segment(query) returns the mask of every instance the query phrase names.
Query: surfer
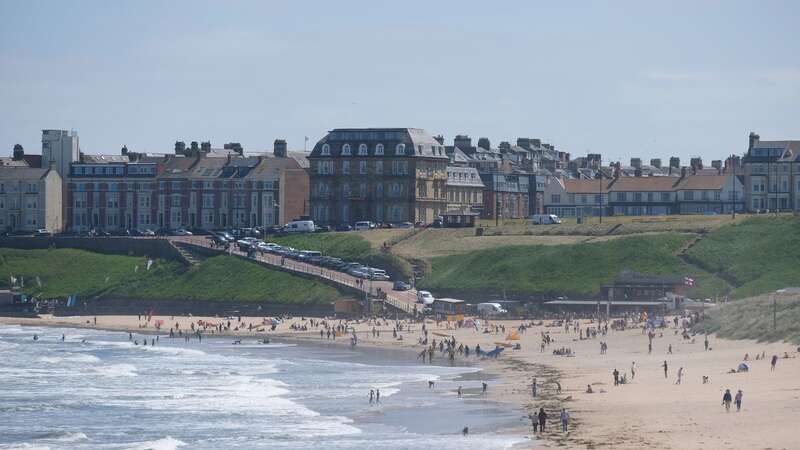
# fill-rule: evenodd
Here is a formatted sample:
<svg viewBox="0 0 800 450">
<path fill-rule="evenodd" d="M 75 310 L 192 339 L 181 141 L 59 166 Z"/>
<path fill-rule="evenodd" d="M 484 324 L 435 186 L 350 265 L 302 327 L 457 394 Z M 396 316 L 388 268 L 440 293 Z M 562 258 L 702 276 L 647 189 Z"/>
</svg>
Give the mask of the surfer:
<svg viewBox="0 0 800 450">
<path fill-rule="evenodd" d="M 378 389 L 376 389 L 376 404 L 380 404 L 380 390 Z"/>
<path fill-rule="evenodd" d="M 369 395 L 369 402 L 371 406 L 374 402 L 374 390 L 371 389 Z"/>
<path fill-rule="evenodd" d="M 462 386 L 459 385 L 457 389 L 457 394 L 458 398 L 461 398 L 462 396 Z"/>
<path fill-rule="evenodd" d="M 485 394 L 487 390 L 488 385 L 485 381 L 483 382 L 482 383 L 482 393 Z"/>
<path fill-rule="evenodd" d="M 38 341 L 39 337 L 38 339 L 38 334 L 34 334 L 33 340 L 36 341 Z"/>
</svg>

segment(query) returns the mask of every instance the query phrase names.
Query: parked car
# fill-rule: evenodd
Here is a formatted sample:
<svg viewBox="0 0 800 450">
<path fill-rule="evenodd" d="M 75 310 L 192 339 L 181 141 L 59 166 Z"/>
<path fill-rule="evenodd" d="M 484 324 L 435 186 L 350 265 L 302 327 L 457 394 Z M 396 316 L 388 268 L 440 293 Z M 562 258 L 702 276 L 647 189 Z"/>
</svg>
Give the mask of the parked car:
<svg viewBox="0 0 800 450">
<path fill-rule="evenodd" d="M 315 223 L 311 220 L 297 220 L 290 222 L 284 226 L 283 231 L 289 233 L 307 233 L 314 232 L 315 228 Z"/>
<path fill-rule="evenodd" d="M 315 232 L 320 233 L 324 232 L 328 232 L 332 231 L 332 228 L 330 226 L 324 225 L 322 226 L 316 226 L 315 231 Z"/>
<path fill-rule="evenodd" d="M 185 229 L 181 228 L 173 231 L 172 233 L 177 236 L 193 236 L 193 233 Z"/>
<path fill-rule="evenodd" d="M 385 281 L 390 280 L 390 278 L 386 272 L 384 270 L 380 269 L 370 268 L 368 271 L 369 278 L 376 281 Z"/>
<path fill-rule="evenodd" d="M 399 280 L 393 283 L 393 290 L 400 291 L 405 291 L 411 289 L 411 285 L 407 283 Z"/>
<path fill-rule="evenodd" d="M 414 224 L 410 222 L 402 222 L 400 223 L 396 223 L 391 225 L 392 228 L 414 228 Z"/>
<path fill-rule="evenodd" d="M 427 291 L 422 290 L 417 292 L 417 299 L 418 303 L 422 303 L 426 305 L 428 305 L 433 304 L 434 300 L 435 300 L 431 293 Z"/>
<path fill-rule="evenodd" d="M 536 214 L 532 216 L 532 222 L 534 225 L 547 224 L 560 224 L 561 220 L 555 215 L 549 214 Z"/>
<path fill-rule="evenodd" d="M 146 229 L 141 232 L 142 237 L 143 236 L 152 237 L 156 235 L 154 231 L 150 229 Z"/>
<path fill-rule="evenodd" d="M 50 236 L 53 234 L 46 229 L 37 229 L 34 234 L 36 236 L 41 237 Z"/>
<path fill-rule="evenodd" d="M 340 224 L 335 227 L 335 231 L 340 232 L 352 231 L 353 228 L 350 225 L 346 224 Z"/>
<path fill-rule="evenodd" d="M 361 231 L 368 230 L 374 228 L 374 225 L 369 221 L 359 221 L 355 223 L 354 230 L 357 231 Z"/>
</svg>

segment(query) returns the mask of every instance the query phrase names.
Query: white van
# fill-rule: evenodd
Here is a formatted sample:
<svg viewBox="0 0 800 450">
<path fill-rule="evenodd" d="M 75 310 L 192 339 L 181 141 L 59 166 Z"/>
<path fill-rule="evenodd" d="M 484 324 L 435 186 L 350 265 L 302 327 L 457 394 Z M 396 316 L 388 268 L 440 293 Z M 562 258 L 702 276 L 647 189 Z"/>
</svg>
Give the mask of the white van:
<svg viewBox="0 0 800 450">
<path fill-rule="evenodd" d="M 548 214 L 536 214 L 532 216 L 532 222 L 534 225 L 545 224 L 560 224 L 561 220 L 556 215 Z"/>
<path fill-rule="evenodd" d="M 367 230 L 374 228 L 374 225 L 369 221 L 360 221 L 355 223 L 354 230 L 358 231 Z"/>
<path fill-rule="evenodd" d="M 429 305 L 433 304 L 435 299 L 434 298 L 430 292 L 422 290 L 417 292 L 417 299 L 418 303 L 421 303 L 425 305 Z"/>
<path fill-rule="evenodd" d="M 480 316 L 488 317 L 508 313 L 499 303 L 481 303 L 477 305 L 477 311 Z"/>
<path fill-rule="evenodd" d="M 289 233 L 311 233 L 315 231 L 315 225 L 313 221 L 309 220 L 297 220 L 288 223 L 284 226 L 283 231 Z"/>
</svg>

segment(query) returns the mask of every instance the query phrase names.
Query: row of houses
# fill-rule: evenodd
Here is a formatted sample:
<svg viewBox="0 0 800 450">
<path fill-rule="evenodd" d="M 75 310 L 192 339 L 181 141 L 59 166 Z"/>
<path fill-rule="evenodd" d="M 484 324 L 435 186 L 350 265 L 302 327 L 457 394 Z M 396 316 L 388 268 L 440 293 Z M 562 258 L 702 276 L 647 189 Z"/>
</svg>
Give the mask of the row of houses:
<svg viewBox="0 0 800 450">
<path fill-rule="evenodd" d="M 63 130 L 42 130 L 42 155 L 28 155 L 20 145 L 15 146 L 11 157 L 0 157 L 0 228 L 8 231 L 46 229 L 53 232 L 99 230 L 251 227 L 280 225 L 302 216 L 311 216 L 317 223 L 335 225 L 365 220 L 381 223 L 430 223 L 438 219 L 454 226 L 470 226 L 477 217 L 492 219 L 523 218 L 542 212 L 562 216 L 703 214 L 736 211 L 800 211 L 800 141 L 761 141 L 757 133 L 750 134 L 746 153 L 704 167 L 701 158 L 693 158 L 689 167 L 680 167 L 680 160 L 671 157 L 669 167 L 662 167 L 659 158 L 646 165 L 634 157 L 629 167 L 616 163 L 603 167 L 600 153 L 574 158 L 537 138 L 517 138 L 515 145 L 504 141 L 494 148 L 487 138 L 480 138 L 475 146 L 467 135 L 457 135 L 449 146 L 443 138 L 415 128 L 343 128 L 330 131 L 308 153 L 290 152 L 284 140 L 275 140 L 272 152 L 246 153 L 238 142 L 214 149 L 209 142 L 176 143 L 173 153 L 155 154 L 132 152 L 125 147 L 115 155 L 92 155 L 81 153 L 77 133 Z"/>
</svg>

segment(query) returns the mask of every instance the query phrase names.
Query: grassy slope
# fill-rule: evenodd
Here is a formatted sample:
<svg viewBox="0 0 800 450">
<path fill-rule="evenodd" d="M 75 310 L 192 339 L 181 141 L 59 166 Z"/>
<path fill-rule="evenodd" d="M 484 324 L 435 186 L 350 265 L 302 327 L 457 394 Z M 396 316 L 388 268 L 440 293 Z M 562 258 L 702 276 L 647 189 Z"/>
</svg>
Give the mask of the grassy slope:
<svg viewBox="0 0 800 450">
<path fill-rule="evenodd" d="M 383 230 L 375 230 L 363 232 L 340 232 L 301 234 L 267 238 L 268 241 L 298 249 L 319 251 L 326 255 L 341 258 L 348 261 L 355 261 L 364 264 L 384 269 L 394 279 L 407 279 L 411 277 L 412 270 L 409 263 L 396 255 L 375 248 L 364 235 L 373 233 L 378 234 Z M 379 236 L 383 238 L 385 234 Z"/>
<path fill-rule="evenodd" d="M 173 273 L 180 266 L 176 263 L 157 260 L 150 271 L 145 270 L 146 262 L 144 258 L 119 255 L 101 254 L 72 249 L 23 250 L 0 248 L 0 286 L 8 288 L 11 275 L 24 278 L 25 292 L 46 298 L 65 297 L 71 294 L 78 294 L 82 296 L 96 296 L 112 288 L 131 282 L 143 282 Z M 41 288 L 36 280 L 37 276 L 41 282 Z"/>
<path fill-rule="evenodd" d="M 319 304 L 330 303 L 343 296 L 335 288 L 320 282 L 296 276 L 276 270 L 267 269 L 260 265 L 230 256 L 218 256 L 209 259 L 198 265 L 182 273 L 149 280 L 140 284 L 131 284 L 116 290 L 111 294 L 124 298 L 142 298 L 235 301 L 262 301 L 274 303 L 309 304 Z"/>
<path fill-rule="evenodd" d="M 690 238 L 685 235 L 671 233 L 621 238 L 603 242 L 554 246 L 523 246 L 501 247 L 458 255 L 439 257 L 432 259 L 432 273 L 420 283 L 426 288 L 474 297 L 489 293 L 494 294 L 505 292 L 510 295 L 517 294 L 530 297 L 561 295 L 576 297 L 589 297 L 600 291 L 601 285 L 610 281 L 623 269 L 629 268 L 640 272 L 677 275 L 694 275 L 698 280 L 697 287 L 690 295 L 711 296 L 723 289 L 724 284 L 707 273 L 685 264 L 673 254 Z"/>
<path fill-rule="evenodd" d="M 9 286 L 11 275 L 25 277 L 25 292 L 46 298 L 63 297 L 72 294 L 88 297 L 100 296 L 107 297 L 154 299 L 265 301 L 280 303 L 329 303 L 342 296 L 337 290 L 325 284 L 273 270 L 266 269 L 256 264 L 233 257 L 223 256 L 211 258 L 185 271 L 176 263 L 157 260 L 150 271 L 145 270 L 146 259 L 136 257 L 100 254 L 71 249 L 35 250 L 21 250 L 0 248 L 0 288 Z M 35 280 L 37 275 L 41 281 L 41 288 Z"/>
<path fill-rule="evenodd" d="M 717 334 L 721 337 L 733 339 L 753 339 L 770 342 L 781 341 L 788 341 L 800 345 L 800 296 L 778 296 L 776 301 L 777 309 L 777 328 L 773 328 L 773 316 L 772 299 L 770 295 L 762 296 L 734 301 L 709 312 L 709 318 L 696 326 L 696 330 L 701 331 L 705 330 Z"/>
<path fill-rule="evenodd" d="M 769 216 L 751 218 L 742 222 L 722 227 L 710 233 L 689 251 L 688 255 L 692 262 L 713 273 L 719 272 L 736 286 L 732 293 L 735 298 L 749 297 L 784 287 L 800 285 L 800 219 L 786 216 L 777 218 Z"/>
</svg>

